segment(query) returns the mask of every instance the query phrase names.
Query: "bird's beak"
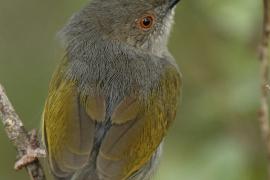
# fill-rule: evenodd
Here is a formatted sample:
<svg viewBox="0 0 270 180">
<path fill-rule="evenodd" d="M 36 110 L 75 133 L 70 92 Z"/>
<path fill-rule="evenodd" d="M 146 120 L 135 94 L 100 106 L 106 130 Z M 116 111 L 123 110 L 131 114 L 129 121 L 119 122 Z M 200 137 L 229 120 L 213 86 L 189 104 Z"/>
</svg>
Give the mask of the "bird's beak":
<svg viewBox="0 0 270 180">
<path fill-rule="evenodd" d="M 173 9 L 176 5 L 179 1 L 180 3 L 180 0 L 169 0 L 169 9 Z"/>
</svg>

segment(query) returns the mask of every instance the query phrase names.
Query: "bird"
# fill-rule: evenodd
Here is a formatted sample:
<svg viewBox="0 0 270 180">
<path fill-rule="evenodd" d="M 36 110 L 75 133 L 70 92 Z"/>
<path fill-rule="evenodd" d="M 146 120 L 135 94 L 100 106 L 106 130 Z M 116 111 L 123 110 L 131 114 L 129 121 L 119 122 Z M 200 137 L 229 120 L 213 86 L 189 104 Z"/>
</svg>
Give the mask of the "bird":
<svg viewBox="0 0 270 180">
<path fill-rule="evenodd" d="M 182 87 L 181 73 L 177 64 L 167 47 L 170 33 L 173 24 L 176 5 L 180 0 L 92 0 L 84 7 L 73 15 L 58 34 L 63 45 L 64 55 L 52 76 L 44 109 L 42 121 L 42 139 L 48 156 L 47 160 L 50 171 L 54 179 L 59 180 L 147 180 L 152 178 L 157 170 L 165 136 L 175 119 Z"/>
</svg>

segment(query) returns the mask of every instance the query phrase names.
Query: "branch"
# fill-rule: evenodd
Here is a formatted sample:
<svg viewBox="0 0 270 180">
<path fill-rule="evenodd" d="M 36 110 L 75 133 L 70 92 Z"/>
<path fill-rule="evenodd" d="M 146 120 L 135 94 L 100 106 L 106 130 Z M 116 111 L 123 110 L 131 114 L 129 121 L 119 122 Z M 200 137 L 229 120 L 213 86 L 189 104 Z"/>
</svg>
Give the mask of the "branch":
<svg viewBox="0 0 270 180">
<path fill-rule="evenodd" d="M 0 84 L 0 118 L 1 118 L 7 135 L 10 140 L 17 150 L 20 160 L 16 162 L 15 167 L 16 170 L 21 169 L 22 167 L 26 168 L 31 180 L 45 180 L 45 176 L 42 168 L 38 159 L 38 157 L 44 157 L 45 151 L 39 148 L 39 143 L 37 139 L 36 132 L 28 133 L 25 129 L 22 122 L 17 114 L 5 93 L 4 89 Z"/>
<path fill-rule="evenodd" d="M 268 101 L 269 91 L 269 87 L 268 83 L 269 79 L 269 50 L 270 28 L 270 0 L 263 0 L 264 10 L 263 32 L 262 39 L 259 50 L 260 69 L 261 87 L 261 106 L 259 112 L 259 119 L 261 130 L 262 135 L 267 149 L 268 168 L 268 179 L 270 180 L 270 133 L 269 112 L 269 106 Z"/>
</svg>

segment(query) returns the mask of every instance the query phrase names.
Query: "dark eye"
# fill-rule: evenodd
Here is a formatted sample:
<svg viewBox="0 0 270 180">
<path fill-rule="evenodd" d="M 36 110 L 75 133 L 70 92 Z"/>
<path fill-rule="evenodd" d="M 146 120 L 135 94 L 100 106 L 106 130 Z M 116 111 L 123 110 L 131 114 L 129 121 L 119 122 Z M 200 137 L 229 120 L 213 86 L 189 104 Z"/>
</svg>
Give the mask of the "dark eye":
<svg viewBox="0 0 270 180">
<path fill-rule="evenodd" d="M 152 22 L 152 18 L 150 17 L 146 17 L 144 18 L 143 18 L 142 22 L 143 26 L 148 27 L 150 26 Z"/>
<path fill-rule="evenodd" d="M 151 28 L 154 22 L 154 16 L 150 15 L 147 15 L 143 16 L 140 20 L 139 24 L 140 28 L 144 29 L 142 30 L 147 30 Z"/>
</svg>

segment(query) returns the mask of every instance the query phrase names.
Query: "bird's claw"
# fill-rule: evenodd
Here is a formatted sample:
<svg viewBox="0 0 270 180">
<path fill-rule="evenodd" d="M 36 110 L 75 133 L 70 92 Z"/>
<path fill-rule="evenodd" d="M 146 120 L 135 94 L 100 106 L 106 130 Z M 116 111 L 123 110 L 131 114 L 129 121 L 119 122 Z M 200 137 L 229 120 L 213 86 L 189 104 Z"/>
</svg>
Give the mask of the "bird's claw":
<svg viewBox="0 0 270 180">
<path fill-rule="evenodd" d="M 14 168 L 16 169 L 14 170 L 19 170 L 31 163 L 35 162 L 38 158 L 42 158 L 46 157 L 46 153 L 44 149 L 36 148 L 38 149 L 28 149 L 26 154 L 21 157 L 15 164 Z"/>
<path fill-rule="evenodd" d="M 25 154 L 17 161 L 16 162 L 14 168 L 15 170 L 19 170 L 28 165 L 34 162 L 39 158 L 45 158 L 46 156 L 46 152 L 44 149 L 40 148 L 39 142 L 38 141 L 37 134 L 36 130 L 32 130 L 29 135 L 30 135 L 29 141 L 29 145 L 28 145 L 26 150 L 26 154 Z"/>
</svg>

